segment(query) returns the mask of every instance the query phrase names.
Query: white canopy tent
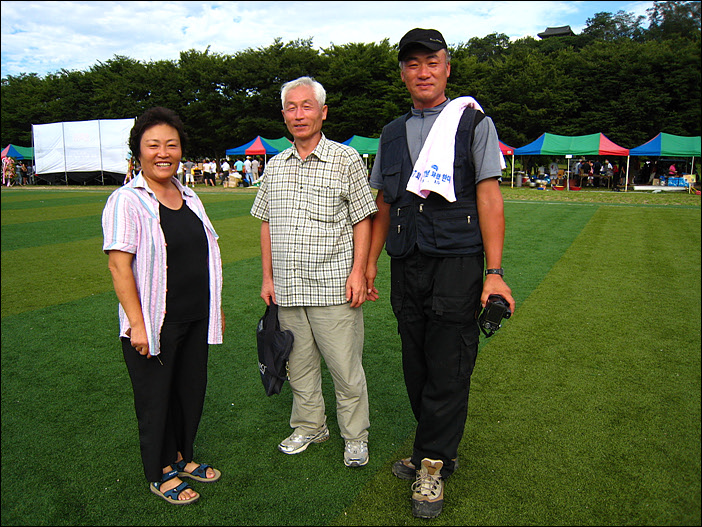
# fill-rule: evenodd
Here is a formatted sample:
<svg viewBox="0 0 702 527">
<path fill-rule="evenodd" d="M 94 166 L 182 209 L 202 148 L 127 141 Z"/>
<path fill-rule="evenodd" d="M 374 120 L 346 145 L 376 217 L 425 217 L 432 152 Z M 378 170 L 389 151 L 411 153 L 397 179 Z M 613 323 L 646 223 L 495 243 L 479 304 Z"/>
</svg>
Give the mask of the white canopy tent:
<svg viewBox="0 0 702 527">
<path fill-rule="evenodd" d="M 104 172 L 126 174 L 129 152 L 128 137 L 136 119 L 115 119 L 63 122 L 36 125 L 32 125 L 36 170 L 36 175 L 63 173 L 67 183 L 69 173 L 99 172 L 104 181 Z"/>
</svg>

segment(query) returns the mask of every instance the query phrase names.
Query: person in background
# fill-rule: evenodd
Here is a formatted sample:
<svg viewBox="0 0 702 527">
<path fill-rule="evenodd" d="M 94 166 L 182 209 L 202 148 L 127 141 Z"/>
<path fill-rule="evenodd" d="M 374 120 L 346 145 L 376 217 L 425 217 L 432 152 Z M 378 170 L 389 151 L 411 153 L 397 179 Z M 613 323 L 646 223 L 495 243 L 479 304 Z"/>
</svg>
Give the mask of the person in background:
<svg viewBox="0 0 702 527">
<path fill-rule="evenodd" d="M 222 161 L 221 168 L 221 184 L 224 185 L 224 182 L 228 180 L 230 173 L 230 166 L 227 159 L 226 158 Z"/>
<path fill-rule="evenodd" d="M 347 467 L 367 465 L 369 458 L 368 442 L 369 412 L 366 380 L 362 362 L 364 329 L 362 305 L 366 299 L 365 272 L 369 249 L 371 216 L 376 209 L 360 155 L 350 147 L 328 140 L 321 131 L 327 115 L 326 94 L 322 85 L 308 76 L 283 84 L 281 92 L 282 112 L 287 127 L 294 138 L 294 145 L 272 158 L 268 163 L 251 211 L 252 215 L 261 220 L 262 285 L 261 296 L 268 305 L 272 302 L 279 305 L 280 328 L 291 330 L 294 335 L 293 349 L 289 357 L 289 378 L 294 400 L 289 424 L 294 432 L 277 446 L 285 454 L 300 454 L 312 443 L 321 443 L 329 438 L 321 381 L 321 361 L 323 357 L 334 382 L 337 406 L 337 420 L 345 445 L 343 460 Z"/>
<path fill-rule="evenodd" d="M 210 172 L 211 168 L 210 167 L 210 163 L 208 158 L 205 158 L 202 165 L 203 181 L 206 187 L 207 185 L 208 187 L 211 176 Z"/>
<path fill-rule="evenodd" d="M 18 181 L 18 185 L 26 185 L 28 182 L 28 171 L 26 163 L 24 160 L 21 160 L 18 169 L 19 170 Z"/>
<path fill-rule="evenodd" d="M 458 447 L 466 424 L 470 380 L 476 361 L 480 333 L 475 314 L 491 295 L 502 295 L 514 312 L 514 300 L 503 278 L 502 259 L 505 225 L 503 201 L 498 182 L 503 164 L 496 127 L 470 96 L 450 101 L 445 93 L 451 66 L 446 42 L 439 30 L 415 28 L 402 37 L 399 50 L 400 74 L 414 103 L 410 111 L 384 127 L 371 176 L 370 186 L 378 190 L 366 276 L 370 301 L 379 298 L 374 284 L 377 276 L 377 261 L 384 245 L 391 259 L 391 301 L 401 339 L 404 378 L 411 408 L 417 423 L 412 455 L 396 462 L 391 469 L 398 478 L 412 480 L 412 512 L 415 517 L 435 518 L 443 511 L 444 482 L 457 468 Z"/>
<path fill-rule="evenodd" d="M 3 179 L 2 184 L 8 187 L 13 186 L 13 180 L 16 174 L 16 166 L 14 158 L 8 156 L 2 158 L 3 173 Z"/>
<path fill-rule="evenodd" d="M 242 175 L 244 171 L 244 163 L 241 159 L 237 158 L 234 164 L 235 171 Z"/>
<path fill-rule="evenodd" d="M 193 171 L 196 164 L 191 160 L 187 160 L 184 164 L 185 174 L 185 185 L 194 188 L 195 184 L 194 175 Z"/>
<path fill-rule="evenodd" d="M 203 410 L 207 381 L 208 346 L 222 343 L 224 324 L 221 299 L 222 283 L 222 267 L 217 235 L 197 194 L 181 184 L 175 176 L 187 138 L 180 118 L 170 109 L 155 106 L 137 119 L 130 133 L 129 146 L 142 167 L 141 174 L 109 195 L 102 217 L 104 238 L 103 249 L 108 256 L 108 265 L 119 304 L 120 336 L 123 354 L 132 385 L 139 432 L 143 469 L 151 492 L 173 504 L 191 504 L 201 496 L 180 478 L 190 478 L 200 482 L 214 482 L 220 478 L 220 470 L 193 461 L 194 442 Z"/>
<path fill-rule="evenodd" d="M 258 180 L 260 176 L 259 170 L 260 164 L 258 157 L 254 157 L 252 161 L 251 162 L 251 172 L 252 176 L 251 183 L 252 185 L 256 183 Z"/>
<path fill-rule="evenodd" d="M 244 178 L 245 186 L 249 186 L 253 183 L 252 170 L 252 162 L 250 156 L 246 156 L 246 160 L 244 162 Z"/>
</svg>

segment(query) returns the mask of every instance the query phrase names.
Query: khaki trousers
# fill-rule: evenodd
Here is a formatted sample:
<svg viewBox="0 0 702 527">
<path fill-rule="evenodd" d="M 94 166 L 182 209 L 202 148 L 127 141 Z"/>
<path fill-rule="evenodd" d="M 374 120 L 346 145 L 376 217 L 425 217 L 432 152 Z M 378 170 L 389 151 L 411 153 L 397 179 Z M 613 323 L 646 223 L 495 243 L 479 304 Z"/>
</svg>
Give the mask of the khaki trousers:
<svg viewBox="0 0 702 527">
<path fill-rule="evenodd" d="M 323 357 L 334 382 L 337 407 L 337 418 L 341 435 L 347 441 L 367 441 L 368 435 L 367 429 L 370 425 L 366 379 L 362 363 L 362 354 L 364 338 L 363 308 L 352 308 L 348 304 L 319 307 L 279 307 L 279 320 L 281 329 L 290 329 L 294 335 L 294 346 L 289 358 L 289 371 L 293 400 L 290 424 L 297 434 L 305 435 L 320 429 L 326 424 L 325 404 L 322 393 L 321 358 Z"/>
</svg>

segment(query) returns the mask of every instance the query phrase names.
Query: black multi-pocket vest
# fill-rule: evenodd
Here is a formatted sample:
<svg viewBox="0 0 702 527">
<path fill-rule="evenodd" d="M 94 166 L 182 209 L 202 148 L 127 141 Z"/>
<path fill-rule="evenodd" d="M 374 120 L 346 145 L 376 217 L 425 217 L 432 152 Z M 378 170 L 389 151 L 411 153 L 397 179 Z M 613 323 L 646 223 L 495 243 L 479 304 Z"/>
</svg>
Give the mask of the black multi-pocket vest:
<svg viewBox="0 0 702 527">
<path fill-rule="evenodd" d="M 384 201 L 390 205 L 390 225 L 386 243 L 386 250 L 391 257 L 402 258 L 410 255 L 416 247 L 422 253 L 431 256 L 464 256 L 482 253 L 483 247 L 477 212 L 475 172 L 471 149 L 475 127 L 484 117 L 483 113 L 471 108 L 466 108 L 459 122 L 455 139 L 454 178 L 455 202 L 450 202 L 440 195 L 432 192 L 424 199 L 406 190 L 413 168 L 407 144 L 405 123 L 411 114 L 407 114 L 393 121 L 383 128 L 381 143 L 381 169 L 384 183 L 383 192 Z"/>
</svg>

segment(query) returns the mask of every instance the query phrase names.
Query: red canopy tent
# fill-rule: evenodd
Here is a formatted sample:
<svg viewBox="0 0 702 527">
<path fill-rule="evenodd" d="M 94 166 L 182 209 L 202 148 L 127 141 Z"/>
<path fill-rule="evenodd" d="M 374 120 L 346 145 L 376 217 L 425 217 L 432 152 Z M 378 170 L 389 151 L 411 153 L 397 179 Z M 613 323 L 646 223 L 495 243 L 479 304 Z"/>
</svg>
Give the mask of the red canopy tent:
<svg viewBox="0 0 702 527">
<path fill-rule="evenodd" d="M 506 155 L 512 156 L 511 171 L 512 172 L 511 177 L 511 186 L 514 187 L 514 148 L 503 143 L 503 142 L 499 141 L 499 146 L 503 156 L 508 156 Z"/>
</svg>

